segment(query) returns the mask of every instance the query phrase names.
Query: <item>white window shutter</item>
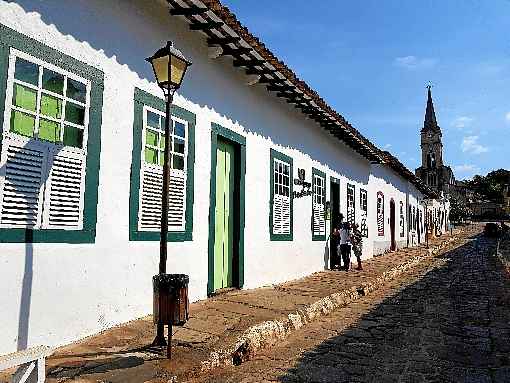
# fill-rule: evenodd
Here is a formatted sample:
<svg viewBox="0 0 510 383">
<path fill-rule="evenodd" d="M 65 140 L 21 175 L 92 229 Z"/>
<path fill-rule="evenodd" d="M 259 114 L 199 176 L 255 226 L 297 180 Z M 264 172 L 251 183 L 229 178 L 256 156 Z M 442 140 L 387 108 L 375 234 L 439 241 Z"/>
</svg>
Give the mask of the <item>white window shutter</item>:
<svg viewBox="0 0 510 383">
<path fill-rule="evenodd" d="M 273 234 L 282 234 L 282 196 L 275 194 L 273 198 Z"/>
<path fill-rule="evenodd" d="M 168 220 L 169 230 L 184 230 L 185 217 L 186 189 L 186 177 L 184 172 L 171 169 L 170 174 Z"/>
<path fill-rule="evenodd" d="M 275 194 L 273 200 L 273 234 L 290 234 L 291 230 L 290 223 L 290 198 L 282 195 Z"/>
<path fill-rule="evenodd" d="M 163 168 L 145 164 L 142 165 L 139 208 L 139 218 L 138 227 L 140 231 L 152 231 L 160 229 L 161 217 L 161 193 L 163 178 Z M 186 195 L 186 174 L 182 171 L 171 169 L 170 174 L 168 224 L 169 231 L 183 231 L 185 227 Z"/>
<path fill-rule="evenodd" d="M 313 206 L 313 234 L 316 235 L 325 235 L 325 226 L 324 211 L 324 207 L 322 204 L 318 203 L 314 203 Z"/>
<path fill-rule="evenodd" d="M 14 140 L 4 139 L 3 143 L 4 147 L 3 153 L 0 163 L 0 199 L 1 203 L 0 216 L 0 227 L 34 227 L 38 226 L 41 220 L 41 208 L 43 188 L 47 154 L 45 150 L 42 150 L 35 145 L 31 145 L 24 143 L 18 143 Z"/>
<path fill-rule="evenodd" d="M 282 234 L 290 234 L 291 232 L 291 213 L 290 198 L 288 197 L 283 197 L 282 195 L 282 223 L 281 227 L 282 231 Z"/>
<path fill-rule="evenodd" d="M 48 229 L 57 229 L 78 230 L 83 228 L 83 217 L 85 169 L 86 158 L 83 154 L 65 150 L 55 151 L 49 167 L 49 175 L 46 188 L 43 211 L 44 209 L 43 222 L 42 227 Z"/>
</svg>

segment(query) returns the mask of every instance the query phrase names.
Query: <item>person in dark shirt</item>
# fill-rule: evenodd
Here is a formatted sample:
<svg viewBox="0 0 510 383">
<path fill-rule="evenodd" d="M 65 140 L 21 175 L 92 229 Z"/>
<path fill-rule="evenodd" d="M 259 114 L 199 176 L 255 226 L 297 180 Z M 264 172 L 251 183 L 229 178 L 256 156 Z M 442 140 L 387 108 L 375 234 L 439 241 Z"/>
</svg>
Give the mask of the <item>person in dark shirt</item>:
<svg viewBox="0 0 510 383">
<path fill-rule="evenodd" d="M 342 225 L 343 217 L 342 213 L 339 216 L 339 223 L 333 229 L 330 240 L 330 245 L 333 250 L 333 254 L 331 261 L 331 269 L 335 269 L 339 270 L 341 268 L 340 245 L 340 229 Z"/>
</svg>

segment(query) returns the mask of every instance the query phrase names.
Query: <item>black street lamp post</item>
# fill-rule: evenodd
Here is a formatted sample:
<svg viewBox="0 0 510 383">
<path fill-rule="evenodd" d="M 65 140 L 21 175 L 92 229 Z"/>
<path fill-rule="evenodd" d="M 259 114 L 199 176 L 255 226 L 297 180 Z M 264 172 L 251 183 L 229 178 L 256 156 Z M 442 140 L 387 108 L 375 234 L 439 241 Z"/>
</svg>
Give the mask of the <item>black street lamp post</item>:
<svg viewBox="0 0 510 383">
<path fill-rule="evenodd" d="M 154 288 L 154 302 L 155 320 L 157 324 L 157 334 L 152 345 L 159 346 L 167 345 L 164 335 L 164 325 L 166 321 L 169 326 L 168 358 L 171 354 L 171 329 L 172 321 L 170 317 L 172 313 L 165 313 L 161 311 L 175 311 L 174 302 L 169 305 L 162 299 L 176 299 L 175 286 L 162 286 L 177 281 L 185 281 L 186 289 L 186 302 L 185 306 L 187 312 L 187 282 L 189 278 L 184 275 L 166 275 L 168 222 L 168 195 L 170 179 L 171 140 L 171 107 L 175 91 L 180 87 L 187 69 L 192 63 L 185 58 L 183 54 L 173 46 L 172 42 L 168 41 L 165 47 L 161 48 L 151 57 L 146 59 L 152 66 L 158 84 L 164 92 L 166 104 L 165 138 L 163 173 L 161 220 L 160 247 L 159 274 L 153 278 Z"/>
</svg>

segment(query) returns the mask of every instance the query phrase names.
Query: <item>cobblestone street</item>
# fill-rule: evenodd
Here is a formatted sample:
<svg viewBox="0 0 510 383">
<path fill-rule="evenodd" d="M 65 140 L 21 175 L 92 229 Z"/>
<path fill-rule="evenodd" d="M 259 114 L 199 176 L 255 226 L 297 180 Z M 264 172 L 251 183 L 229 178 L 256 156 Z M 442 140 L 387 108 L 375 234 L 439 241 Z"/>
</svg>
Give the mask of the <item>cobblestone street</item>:
<svg viewBox="0 0 510 383">
<path fill-rule="evenodd" d="M 440 256 L 427 259 L 407 274 L 389 283 L 379 290 L 326 317 L 295 333 L 278 347 L 239 366 L 216 371 L 211 375 L 197 377 L 197 381 L 224 382 L 363 382 L 510 382 L 509 337 L 510 333 L 509 284 L 503 265 L 495 255 L 495 242 L 479 238 L 467 239 L 463 245 Z"/>
</svg>

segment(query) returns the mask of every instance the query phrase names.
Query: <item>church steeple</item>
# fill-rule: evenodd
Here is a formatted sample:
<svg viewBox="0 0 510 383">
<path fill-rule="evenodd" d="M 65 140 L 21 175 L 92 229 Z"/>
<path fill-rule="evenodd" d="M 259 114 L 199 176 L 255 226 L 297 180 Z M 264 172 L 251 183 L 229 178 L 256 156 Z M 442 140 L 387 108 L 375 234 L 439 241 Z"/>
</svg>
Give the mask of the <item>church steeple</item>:
<svg viewBox="0 0 510 383">
<path fill-rule="evenodd" d="M 424 124 L 422 131 L 426 131 L 430 130 L 435 132 L 439 131 L 440 133 L 440 128 L 437 123 L 434 107 L 431 94 L 431 85 L 427 86 L 428 91 L 428 95 Z"/>
<path fill-rule="evenodd" d="M 454 176 L 450 167 L 444 165 L 443 160 L 443 154 L 442 133 L 437 121 L 434 109 L 431 92 L 431 85 L 427 85 L 427 103 L 423 128 L 421 130 L 421 142 L 422 162 L 420 167 L 416 169 L 416 175 L 426 184 L 437 191 L 448 194 L 450 190 L 450 186 L 454 180 Z"/>
</svg>

